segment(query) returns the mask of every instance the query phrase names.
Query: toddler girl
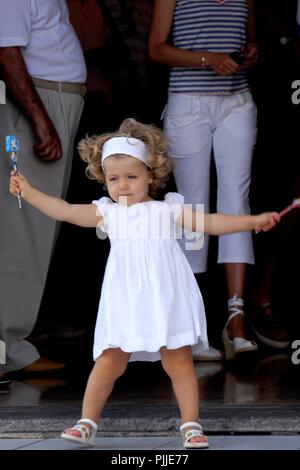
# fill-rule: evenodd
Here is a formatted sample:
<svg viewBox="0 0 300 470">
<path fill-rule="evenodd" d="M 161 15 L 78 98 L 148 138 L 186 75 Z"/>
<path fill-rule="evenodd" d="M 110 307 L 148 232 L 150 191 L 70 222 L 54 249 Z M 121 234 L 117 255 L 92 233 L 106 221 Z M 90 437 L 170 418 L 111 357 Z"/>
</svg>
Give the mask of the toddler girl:
<svg viewBox="0 0 300 470">
<path fill-rule="evenodd" d="M 89 377 L 83 401 L 82 417 L 77 424 L 62 433 L 62 438 L 84 444 L 92 444 L 97 430 L 97 424 L 106 401 L 111 393 L 116 379 L 124 373 L 129 360 L 155 361 L 160 359 L 164 369 L 170 377 L 180 410 L 181 420 L 181 430 L 186 448 L 208 448 L 208 441 L 199 422 L 199 394 L 192 353 L 198 353 L 208 348 L 205 315 L 202 298 L 192 271 L 176 239 L 180 236 L 180 228 L 217 235 L 250 230 L 270 230 L 280 218 L 277 213 L 267 213 L 256 216 L 235 216 L 220 214 L 205 214 L 195 211 L 184 205 L 183 197 L 177 193 L 167 193 L 163 201 L 154 200 L 158 191 L 164 187 L 170 171 L 170 159 L 166 149 L 166 141 L 161 131 L 151 126 L 141 124 L 132 119 L 126 119 L 117 132 L 94 138 L 86 138 L 78 145 L 81 156 L 88 164 L 86 174 L 106 185 L 110 198 L 105 197 L 86 205 L 69 204 L 65 201 L 45 194 L 35 188 L 21 175 L 12 174 L 10 191 L 52 218 L 85 227 L 98 227 L 110 237 L 111 248 L 105 274 L 95 332 L 94 347 L 95 365 Z"/>
</svg>

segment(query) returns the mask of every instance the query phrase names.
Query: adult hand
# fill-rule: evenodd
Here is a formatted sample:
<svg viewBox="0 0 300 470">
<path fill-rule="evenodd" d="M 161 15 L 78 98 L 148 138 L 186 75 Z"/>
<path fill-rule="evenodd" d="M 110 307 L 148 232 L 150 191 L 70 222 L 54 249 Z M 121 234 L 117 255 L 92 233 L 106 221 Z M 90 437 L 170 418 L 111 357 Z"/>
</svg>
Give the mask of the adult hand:
<svg viewBox="0 0 300 470">
<path fill-rule="evenodd" d="M 252 66 L 256 64 L 258 60 L 259 54 L 259 49 L 256 43 L 248 43 L 244 51 L 245 59 L 245 60 L 241 68 L 247 68 Z"/>
<path fill-rule="evenodd" d="M 35 153 L 41 160 L 49 162 L 54 162 L 58 160 L 62 157 L 62 149 L 60 140 L 58 135 L 50 119 L 45 117 L 46 118 L 39 119 L 35 127 L 36 134 L 38 139 L 38 143 L 33 147 Z"/>
<path fill-rule="evenodd" d="M 233 75 L 239 70 L 239 66 L 234 60 L 230 58 L 229 54 L 225 53 L 221 53 L 211 52 L 209 54 L 208 61 L 208 65 L 215 70 L 215 72 L 219 75 L 226 76 Z"/>
</svg>

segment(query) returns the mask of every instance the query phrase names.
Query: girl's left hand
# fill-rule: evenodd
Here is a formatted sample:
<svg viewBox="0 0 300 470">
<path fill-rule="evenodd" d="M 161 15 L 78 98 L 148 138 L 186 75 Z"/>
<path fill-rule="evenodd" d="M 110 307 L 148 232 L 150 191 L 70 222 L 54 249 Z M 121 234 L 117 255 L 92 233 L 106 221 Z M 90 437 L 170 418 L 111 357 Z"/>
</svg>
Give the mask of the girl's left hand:
<svg viewBox="0 0 300 470">
<path fill-rule="evenodd" d="M 259 215 L 255 216 L 256 220 L 255 221 L 255 226 L 254 228 L 256 233 L 262 231 L 266 232 L 273 228 L 280 220 L 280 215 L 276 212 L 267 212 Z"/>
</svg>

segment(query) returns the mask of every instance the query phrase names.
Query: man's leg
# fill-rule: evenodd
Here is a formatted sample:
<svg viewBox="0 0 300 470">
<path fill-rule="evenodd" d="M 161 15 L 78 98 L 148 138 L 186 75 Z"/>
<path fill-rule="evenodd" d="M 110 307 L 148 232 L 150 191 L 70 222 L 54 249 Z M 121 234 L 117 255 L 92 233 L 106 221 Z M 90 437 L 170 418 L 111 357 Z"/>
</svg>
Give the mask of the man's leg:
<svg viewBox="0 0 300 470">
<path fill-rule="evenodd" d="M 28 204 L 23 203 L 23 208 L 19 209 L 15 198 L 10 195 L 8 186 L 11 167 L 8 154 L 5 158 L 5 135 L 14 133 L 20 142 L 19 169 L 38 188 L 54 196 L 62 196 L 66 191 L 70 174 L 73 150 L 73 142 L 82 110 L 82 98 L 78 95 L 64 94 L 38 89 L 50 117 L 54 122 L 62 142 L 63 158 L 55 163 L 45 163 L 38 159 L 31 150 L 35 140 L 31 126 L 28 121 L 11 102 L 0 107 L 0 142 L 1 150 L 0 169 L 4 181 L 0 186 L 0 216 L 1 220 L 0 239 L 0 336 L 6 345 L 6 372 L 21 369 L 36 361 L 40 357 L 36 348 L 25 339 L 31 332 L 36 322 L 57 230 L 57 223 L 46 217 Z"/>
</svg>

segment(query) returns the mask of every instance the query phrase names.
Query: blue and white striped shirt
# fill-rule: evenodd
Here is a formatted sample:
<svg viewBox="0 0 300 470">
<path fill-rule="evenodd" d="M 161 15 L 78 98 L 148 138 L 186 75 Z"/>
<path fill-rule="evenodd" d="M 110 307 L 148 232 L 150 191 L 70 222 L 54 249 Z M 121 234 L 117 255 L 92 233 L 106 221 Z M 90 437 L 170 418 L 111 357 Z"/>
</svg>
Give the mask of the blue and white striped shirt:
<svg viewBox="0 0 300 470">
<path fill-rule="evenodd" d="M 174 46 L 192 51 L 199 51 L 222 52 L 228 53 L 236 51 L 245 46 L 247 39 L 247 27 L 248 9 L 247 0 L 229 0 L 223 4 L 219 4 L 216 0 L 177 0 L 173 21 L 173 42 Z M 169 92 L 192 93 L 219 95 L 244 91 L 249 89 L 245 71 L 240 71 L 236 74 L 231 76 L 220 76 L 212 69 L 207 69 L 199 67 L 172 67 L 170 74 Z"/>
</svg>

